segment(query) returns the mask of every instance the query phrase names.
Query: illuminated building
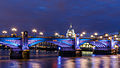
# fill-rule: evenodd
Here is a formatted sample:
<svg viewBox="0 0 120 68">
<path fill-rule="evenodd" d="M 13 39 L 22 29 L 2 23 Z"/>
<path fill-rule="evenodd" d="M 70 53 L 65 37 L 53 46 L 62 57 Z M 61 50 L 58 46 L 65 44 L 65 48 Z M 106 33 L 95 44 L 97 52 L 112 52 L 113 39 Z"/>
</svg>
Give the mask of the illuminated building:
<svg viewBox="0 0 120 68">
<path fill-rule="evenodd" d="M 67 29 L 66 37 L 69 38 L 75 38 L 75 32 L 73 28 L 72 29 L 72 25 L 71 24 L 68 30 Z"/>
</svg>

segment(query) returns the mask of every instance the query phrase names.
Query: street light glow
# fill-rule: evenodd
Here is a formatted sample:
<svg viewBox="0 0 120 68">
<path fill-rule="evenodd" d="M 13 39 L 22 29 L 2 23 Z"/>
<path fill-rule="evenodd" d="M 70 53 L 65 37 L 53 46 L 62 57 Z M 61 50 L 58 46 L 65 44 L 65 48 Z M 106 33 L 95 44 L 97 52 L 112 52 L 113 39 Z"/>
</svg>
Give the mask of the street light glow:
<svg viewBox="0 0 120 68">
<path fill-rule="evenodd" d="M 5 30 L 3 30 L 2 33 L 5 34 L 8 32 Z"/>
<path fill-rule="evenodd" d="M 45 33 L 41 32 L 38 34 L 42 35 Z"/>
<path fill-rule="evenodd" d="M 32 30 L 33 33 L 37 33 L 37 30 L 35 29 Z"/>
<path fill-rule="evenodd" d="M 55 33 L 54 35 L 57 36 L 60 34 L 56 32 Z"/>
<path fill-rule="evenodd" d="M 118 35 L 114 35 L 115 39 L 117 36 Z"/>
<path fill-rule="evenodd" d="M 83 34 L 80 34 L 81 37 L 83 37 Z"/>
<path fill-rule="evenodd" d="M 119 40 L 119 38 L 116 38 L 116 40 Z"/>
<path fill-rule="evenodd" d="M 105 37 L 108 37 L 109 35 L 110 34 L 105 34 Z"/>
<path fill-rule="evenodd" d="M 113 37 L 109 37 L 107 38 L 111 40 L 112 38 Z"/>
<path fill-rule="evenodd" d="M 83 35 L 87 34 L 85 33 L 87 32 L 82 32 Z"/>
<path fill-rule="evenodd" d="M 95 33 L 93 34 L 97 36 L 98 34 L 99 33 Z"/>
<path fill-rule="evenodd" d="M 100 39 L 104 38 L 102 37 L 104 36 L 100 36 Z"/>
<path fill-rule="evenodd" d="M 92 38 L 95 36 L 93 35 L 89 36 Z"/>
<path fill-rule="evenodd" d="M 14 32 L 16 32 L 18 30 L 15 28 L 10 29 Z"/>
<path fill-rule="evenodd" d="M 25 32 L 21 32 L 22 36 L 24 33 Z"/>
</svg>

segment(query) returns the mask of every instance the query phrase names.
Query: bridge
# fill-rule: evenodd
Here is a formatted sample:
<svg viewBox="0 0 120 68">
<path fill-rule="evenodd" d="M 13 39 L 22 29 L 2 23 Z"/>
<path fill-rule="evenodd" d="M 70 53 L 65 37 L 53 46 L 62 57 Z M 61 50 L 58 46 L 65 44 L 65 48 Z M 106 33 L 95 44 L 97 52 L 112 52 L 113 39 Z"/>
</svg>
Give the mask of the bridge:
<svg viewBox="0 0 120 68">
<path fill-rule="evenodd" d="M 75 39 L 69 38 L 60 38 L 44 37 L 45 38 L 39 37 L 28 37 L 28 33 L 26 30 L 22 35 L 21 37 L 0 37 L 0 44 L 6 45 L 7 46 L 11 48 L 11 57 L 17 56 L 18 57 L 23 57 L 29 56 L 29 48 L 32 46 L 40 43 L 45 42 L 51 43 L 57 45 L 58 49 L 59 52 L 60 50 L 60 54 L 63 53 L 67 54 L 65 53 L 71 54 L 77 52 L 75 51 L 79 51 L 83 49 L 84 50 L 85 48 L 92 49 L 98 51 L 110 51 L 110 52 L 115 49 L 117 49 L 120 45 L 119 46 L 119 41 L 111 40 L 113 39 L 109 40 L 93 39 L 83 38 L 82 40 L 77 34 Z M 24 56 L 23 55 L 23 54 L 27 54 Z"/>
</svg>

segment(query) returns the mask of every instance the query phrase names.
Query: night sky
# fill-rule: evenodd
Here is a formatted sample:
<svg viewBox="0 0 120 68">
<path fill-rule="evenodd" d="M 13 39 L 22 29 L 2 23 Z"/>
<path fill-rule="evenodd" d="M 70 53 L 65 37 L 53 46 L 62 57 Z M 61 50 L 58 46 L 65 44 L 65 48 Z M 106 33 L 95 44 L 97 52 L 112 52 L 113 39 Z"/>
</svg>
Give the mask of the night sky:
<svg viewBox="0 0 120 68">
<path fill-rule="evenodd" d="M 0 31 L 4 30 L 8 30 L 10 34 L 10 28 L 14 27 L 18 28 L 18 32 L 20 33 L 22 31 L 26 30 L 30 32 L 31 34 L 31 29 L 35 28 L 39 31 L 42 31 L 46 33 L 47 34 L 53 34 L 54 32 L 58 32 L 62 34 L 65 34 L 70 24 L 71 23 L 72 23 L 76 33 L 79 33 L 83 31 L 90 32 L 101 32 L 99 33 L 106 32 L 116 32 L 120 31 L 120 0 L 0 0 Z"/>
</svg>

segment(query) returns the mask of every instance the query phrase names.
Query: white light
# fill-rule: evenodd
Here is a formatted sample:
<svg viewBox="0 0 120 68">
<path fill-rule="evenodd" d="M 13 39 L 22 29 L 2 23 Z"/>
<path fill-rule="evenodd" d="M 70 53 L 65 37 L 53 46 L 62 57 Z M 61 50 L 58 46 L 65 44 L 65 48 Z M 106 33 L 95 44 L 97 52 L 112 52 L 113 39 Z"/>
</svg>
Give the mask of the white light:
<svg viewBox="0 0 120 68">
<path fill-rule="evenodd" d="M 117 36 L 118 35 L 114 35 L 115 39 Z"/>
<path fill-rule="evenodd" d="M 18 30 L 15 28 L 10 29 L 14 32 L 16 32 Z"/>
<path fill-rule="evenodd" d="M 56 32 L 54 35 L 57 36 L 60 34 Z"/>
<path fill-rule="evenodd" d="M 24 32 L 21 32 L 22 35 Z"/>
<path fill-rule="evenodd" d="M 41 35 L 43 35 L 43 32 L 38 33 Z"/>
<path fill-rule="evenodd" d="M 100 39 L 104 38 L 102 37 L 104 36 L 100 36 Z"/>
<path fill-rule="evenodd" d="M 1 32 L 4 34 L 6 34 L 8 32 L 4 30 L 4 31 Z"/>
<path fill-rule="evenodd" d="M 116 38 L 116 40 L 119 40 L 119 38 Z"/>
<path fill-rule="evenodd" d="M 109 35 L 110 34 L 105 34 L 105 37 L 108 37 Z"/>
<path fill-rule="evenodd" d="M 83 32 L 81 33 L 85 35 L 86 33 L 87 32 Z"/>
<path fill-rule="evenodd" d="M 113 38 L 111 37 L 107 38 L 111 40 Z"/>
<path fill-rule="evenodd" d="M 81 37 L 83 37 L 83 34 L 80 34 Z"/>
<path fill-rule="evenodd" d="M 69 31 L 70 34 L 73 32 Z"/>
<path fill-rule="evenodd" d="M 94 33 L 94 35 L 98 35 L 98 33 Z"/>
<path fill-rule="evenodd" d="M 91 35 L 91 38 L 95 37 L 93 36 L 95 35 Z"/>
<path fill-rule="evenodd" d="M 32 32 L 35 33 L 38 31 L 35 29 L 33 29 Z"/>
<path fill-rule="evenodd" d="M 72 36 L 72 34 L 68 34 L 68 36 Z"/>
</svg>

